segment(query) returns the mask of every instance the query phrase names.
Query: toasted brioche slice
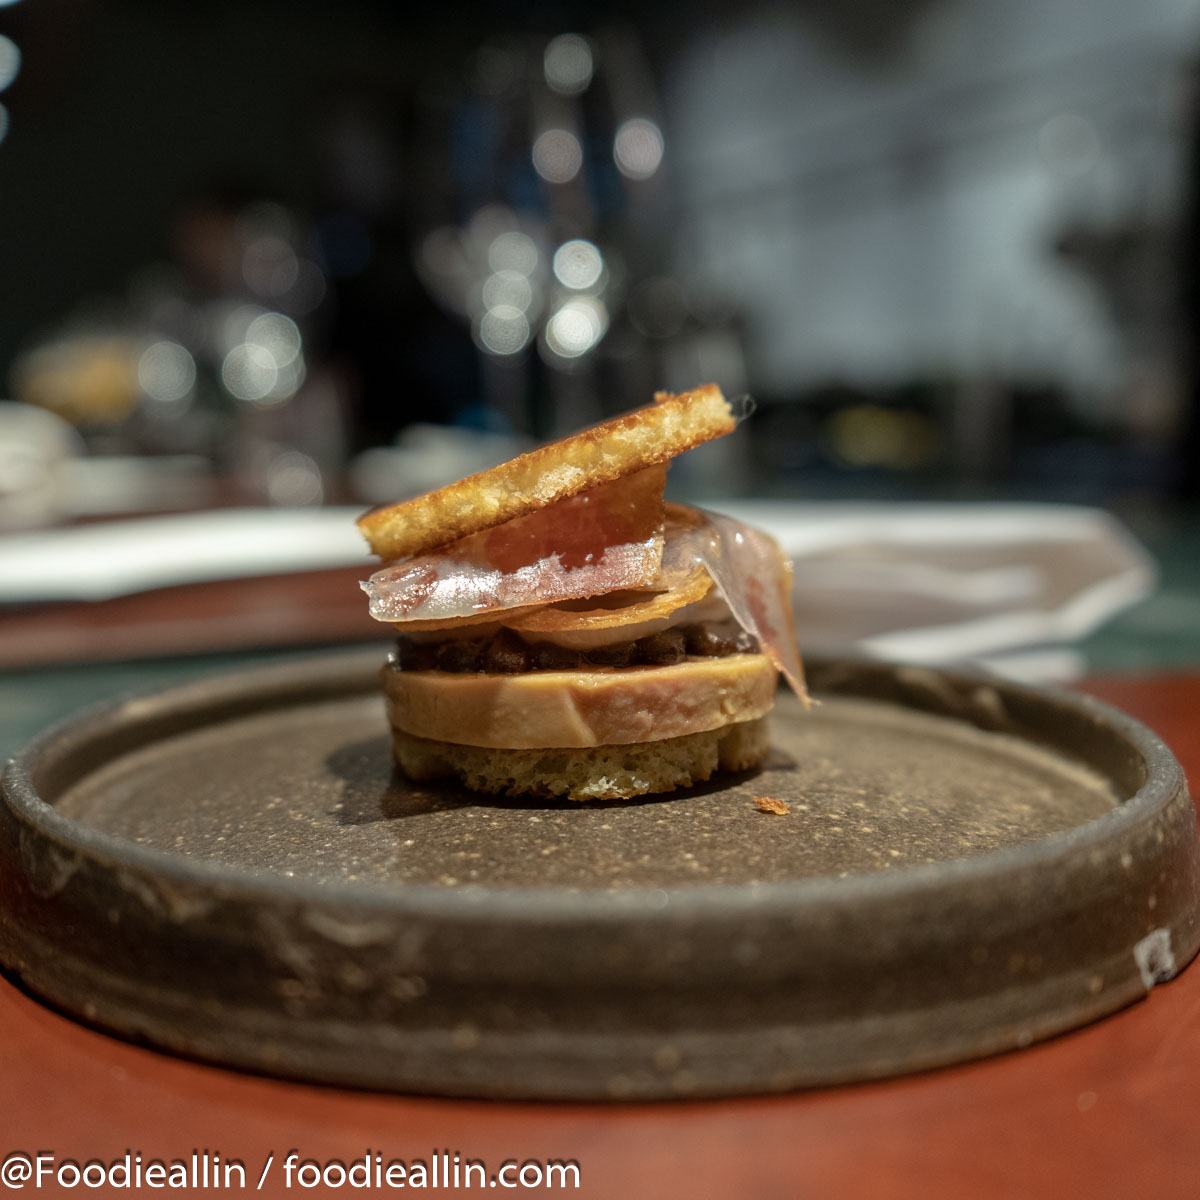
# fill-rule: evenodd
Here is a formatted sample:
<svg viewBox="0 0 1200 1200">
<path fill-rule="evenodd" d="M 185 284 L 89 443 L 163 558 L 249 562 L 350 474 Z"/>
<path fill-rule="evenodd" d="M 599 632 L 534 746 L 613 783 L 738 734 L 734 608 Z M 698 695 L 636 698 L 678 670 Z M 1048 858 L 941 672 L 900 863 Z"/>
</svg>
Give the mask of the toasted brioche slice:
<svg viewBox="0 0 1200 1200">
<path fill-rule="evenodd" d="M 732 431 L 735 423 L 731 408 L 716 385 L 708 385 L 676 395 L 659 393 L 653 404 L 606 421 L 430 493 L 397 504 L 371 510 L 357 521 L 373 552 L 387 561 L 414 556 L 514 519 L 623 476 L 665 462 L 695 446 Z"/>
<path fill-rule="evenodd" d="M 419 737 L 496 749 L 585 748 L 668 739 L 766 716 L 775 703 L 778 676 L 768 657 L 757 653 L 742 653 L 719 658 L 692 658 L 673 665 L 533 671 L 511 674 L 406 671 L 388 663 L 381 673 L 391 727 Z"/>
<path fill-rule="evenodd" d="M 417 783 L 454 779 L 471 790 L 513 796 L 565 797 L 577 801 L 626 799 L 643 794 L 669 791 L 708 780 L 716 770 L 744 771 L 760 765 L 769 751 L 768 719 L 761 718 L 671 739 L 590 748 L 505 750 L 476 747 L 424 739 L 393 730 L 393 754 L 400 769 Z"/>
</svg>

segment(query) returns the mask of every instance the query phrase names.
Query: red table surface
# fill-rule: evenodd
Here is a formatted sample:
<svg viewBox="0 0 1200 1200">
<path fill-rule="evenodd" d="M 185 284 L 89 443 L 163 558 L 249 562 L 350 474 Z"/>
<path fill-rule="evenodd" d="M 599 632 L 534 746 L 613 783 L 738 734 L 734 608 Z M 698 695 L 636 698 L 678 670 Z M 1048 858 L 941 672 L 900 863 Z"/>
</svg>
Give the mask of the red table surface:
<svg viewBox="0 0 1200 1200">
<path fill-rule="evenodd" d="M 112 1159 L 133 1148 L 145 1157 L 187 1157 L 195 1147 L 246 1161 L 251 1190 L 265 1155 L 274 1150 L 277 1164 L 261 1195 L 285 1196 L 279 1158 L 295 1147 L 306 1157 L 352 1159 L 369 1150 L 404 1159 L 428 1158 L 435 1148 L 484 1159 L 494 1167 L 507 1159 L 577 1159 L 583 1186 L 570 1194 L 592 1197 L 728 1197 L 746 1200 L 842 1196 L 865 1197 L 1167 1197 L 1200 1195 L 1200 968 L 1194 965 L 1143 1001 L 1099 1023 L 1029 1049 L 984 1061 L 885 1082 L 765 1098 L 623 1106 L 466 1102 L 354 1092 L 275 1081 L 174 1058 L 97 1033 L 43 1006 L 8 980 L 0 979 L 0 1152 L 52 1150 L 60 1157 Z M 1193 777 L 1200 771 L 1199 674 L 1091 681 L 1088 689 L 1146 721 L 1165 737 Z"/>
</svg>

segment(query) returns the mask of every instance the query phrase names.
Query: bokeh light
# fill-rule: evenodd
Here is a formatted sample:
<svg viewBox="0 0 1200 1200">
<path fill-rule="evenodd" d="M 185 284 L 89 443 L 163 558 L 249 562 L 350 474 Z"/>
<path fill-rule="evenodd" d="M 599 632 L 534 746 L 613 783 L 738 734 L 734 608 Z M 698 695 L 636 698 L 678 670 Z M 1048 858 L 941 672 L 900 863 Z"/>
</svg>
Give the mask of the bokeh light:
<svg viewBox="0 0 1200 1200">
<path fill-rule="evenodd" d="M 619 170 L 629 178 L 637 180 L 648 179 L 659 169 L 664 153 L 664 139 L 659 126 L 649 118 L 635 117 L 624 121 L 617 130 L 614 141 L 614 159 Z"/>
<path fill-rule="evenodd" d="M 137 370 L 139 386 L 147 396 L 163 405 L 178 406 L 190 396 L 195 383 L 197 371 L 193 357 L 185 347 L 173 341 L 163 340 L 155 343 L 146 348 L 139 358 Z"/>
<path fill-rule="evenodd" d="M 514 305 L 500 304 L 486 310 L 481 319 L 477 331 L 478 342 L 483 349 L 493 355 L 506 356 L 518 353 L 528 344 L 531 336 L 531 329 L 528 319 L 523 311 Z"/>
<path fill-rule="evenodd" d="M 592 297 L 580 296 L 566 301 L 548 320 L 545 331 L 546 346 L 555 355 L 563 359 L 575 359 L 587 353 L 595 347 L 604 335 L 607 328 L 607 311 L 599 301 Z"/>
<path fill-rule="evenodd" d="M 517 230 L 509 230 L 498 235 L 491 241 L 487 254 L 488 265 L 493 272 L 513 271 L 526 276 L 532 275 L 538 265 L 539 255 L 537 246 L 529 236 Z"/>
<path fill-rule="evenodd" d="M 553 258 L 553 269 L 555 276 L 563 286 L 573 290 L 586 290 L 594 287 L 600 279 L 604 268 L 604 261 L 600 251 L 593 243 L 584 239 L 572 239 L 558 247 Z"/>
<path fill-rule="evenodd" d="M 543 131 L 534 142 L 532 153 L 533 165 L 540 176 L 548 182 L 558 184 L 569 182 L 578 174 L 582 166 L 582 149 L 577 137 L 567 129 L 553 128 Z"/>
<path fill-rule="evenodd" d="M 226 390 L 235 398 L 256 403 L 269 403 L 274 399 L 273 393 L 279 379 L 279 368 L 269 351 L 258 345 L 247 342 L 233 347 L 225 357 L 221 370 L 221 380 Z"/>
<path fill-rule="evenodd" d="M 264 312 L 254 318 L 246 328 L 245 341 L 261 347 L 267 351 L 278 368 L 285 367 L 294 361 L 301 350 L 302 338 L 298 327 L 292 319 L 278 312 Z"/>
<path fill-rule="evenodd" d="M 502 270 L 492 274 L 484 281 L 481 291 L 481 297 L 485 308 L 490 309 L 502 306 L 513 307 L 524 313 L 531 307 L 534 297 L 533 289 L 526 275 L 514 270 Z"/>
<path fill-rule="evenodd" d="M 563 95 L 577 95 L 586 90 L 592 78 L 594 67 L 592 50 L 587 40 L 576 34 L 566 33 L 553 38 L 546 48 L 543 62 L 545 79 L 551 89 Z"/>
<path fill-rule="evenodd" d="M 300 329 L 292 319 L 282 313 L 244 304 L 229 309 L 221 319 L 218 340 L 226 352 L 221 374 L 222 382 L 233 397 L 263 406 L 279 404 L 293 396 L 304 381 L 307 369 L 302 352 L 303 341 Z"/>
<path fill-rule="evenodd" d="M 21 53 L 16 43 L 6 36 L 0 34 L 0 90 L 7 88 L 16 78 L 20 70 L 21 60 Z"/>
<path fill-rule="evenodd" d="M 266 471 L 266 490 L 269 501 L 275 505 L 284 506 L 319 505 L 324 498 L 324 488 L 320 469 L 314 459 L 300 451 L 288 450 L 277 454 L 271 461 Z"/>
</svg>

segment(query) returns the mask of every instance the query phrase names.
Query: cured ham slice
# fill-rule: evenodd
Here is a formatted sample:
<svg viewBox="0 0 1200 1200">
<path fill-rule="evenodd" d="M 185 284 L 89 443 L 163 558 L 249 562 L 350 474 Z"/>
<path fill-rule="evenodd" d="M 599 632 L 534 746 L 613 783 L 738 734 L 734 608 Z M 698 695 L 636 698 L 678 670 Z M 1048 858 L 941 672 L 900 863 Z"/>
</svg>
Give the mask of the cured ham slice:
<svg viewBox="0 0 1200 1200">
<path fill-rule="evenodd" d="M 450 556 L 471 564 L 511 572 L 555 557 L 565 572 L 602 564 L 602 560 L 615 548 L 640 545 L 662 537 L 664 520 L 663 494 L 667 469 L 665 465 L 649 468 L 460 540 L 450 549 Z"/>
<path fill-rule="evenodd" d="M 697 564 L 705 568 L 738 624 L 757 639 L 761 647 L 801 701 L 810 704 L 792 618 L 791 597 L 791 566 L 776 541 L 768 534 L 719 514 L 669 504 L 667 508 L 669 532 L 661 572 L 666 577 L 689 571 Z"/>
<path fill-rule="evenodd" d="M 629 479 L 612 483 L 452 544 L 441 552 L 386 566 L 364 583 L 373 617 L 419 630 L 472 618 L 477 621 L 513 613 L 512 627 L 542 634 L 564 629 L 628 623 L 632 618 L 658 618 L 702 596 L 707 587 L 696 579 L 699 569 L 708 576 L 738 624 L 752 635 L 801 700 L 809 702 L 791 615 L 791 568 L 773 537 L 722 515 L 676 505 L 662 506 L 663 468 L 650 468 Z M 617 605 L 599 602 L 584 615 L 571 603 L 612 593 L 651 593 L 642 600 L 626 594 Z"/>
<path fill-rule="evenodd" d="M 385 566 L 361 585 L 370 599 L 370 615 L 382 621 L 448 620 L 653 586 L 658 576 L 664 547 L 662 495 L 666 468 L 660 465 L 617 480 L 450 544 L 439 551 Z"/>
</svg>

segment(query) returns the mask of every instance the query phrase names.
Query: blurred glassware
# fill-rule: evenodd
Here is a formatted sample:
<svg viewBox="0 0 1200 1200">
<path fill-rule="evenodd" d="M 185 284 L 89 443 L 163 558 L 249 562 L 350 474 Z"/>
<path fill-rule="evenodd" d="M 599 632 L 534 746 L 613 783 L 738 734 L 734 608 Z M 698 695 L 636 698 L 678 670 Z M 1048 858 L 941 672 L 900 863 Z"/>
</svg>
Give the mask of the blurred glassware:
<svg viewBox="0 0 1200 1200">
<path fill-rule="evenodd" d="M 206 462 L 208 475 L 229 479 L 244 497 L 280 505 L 321 503 L 334 489 L 345 466 L 349 399 L 346 378 L 317 354 L 327 282 L 313 251 L 314 237 L 305 220 L 279 204 L 247 198 L 243 192 L 215 190 L 190 197 L 175 215 L 172 262 L 149 265 L 132 279 L 127 300 L 102 318 L 79 316 L 17 359 L 14 386 L 21 401 L 52 411 L 79 428 L 87 445 L 95 451 L 123 456 L 130 477 L 124 489 L 116 480 L 117 463 L 79 475 L 80 486 L 95 485 L 97 495 L 76 505 L 83 510 L 128 511 L 135 496 L 144 495 L 150 508 L 160 489 L 194 484 L 197 464 Z M 173 458 L 175 465 L 138 470 L 132 458 L 138 455 Z"/>
<path fill-rule="evenodd" d="M 659 113 L 658 82 L 638 34 L 630 25 L 585 35 L 577 30 L 550 37 L 496 38 L 479 49 L 447 120 L 444 97 L 425 116 L 445 132 L 442 176 L 449 185 L 437 212 L 457 211 L 466 215 L 459 223 L 429 226 L 414 247 L 415 271 L 430 295 L 449 312 L 468 322 L 482 361 L 483 399 L 513 428 L 548 437 L 649 397 L 654 388 L 677 388 L 695 383 L 695 361 L 712 326 L 708 310 L 725 307 L 714 332 L 721 350 L 708 356 L 714 366 L 734 365 L 734 377 L 714 377 L 729 389 L 742 390 L 740 346 L 733 356 L 724 353 L 728 338 L 738 336 L 727 322 L 729 304 L 705 305 L 703 293 L 716 289 L 697 286 L 697 303 L 689 310 L 681 285 L 675 280 L 667 185 L 667 140 Z M 440 139 L 428 139 L 424 154 L 436 157 Z"/>
</svg>

